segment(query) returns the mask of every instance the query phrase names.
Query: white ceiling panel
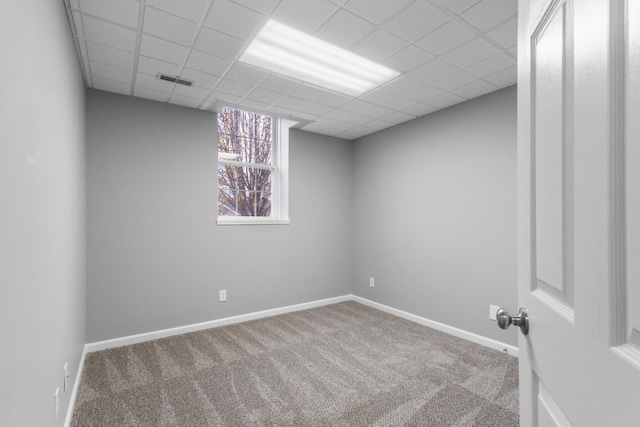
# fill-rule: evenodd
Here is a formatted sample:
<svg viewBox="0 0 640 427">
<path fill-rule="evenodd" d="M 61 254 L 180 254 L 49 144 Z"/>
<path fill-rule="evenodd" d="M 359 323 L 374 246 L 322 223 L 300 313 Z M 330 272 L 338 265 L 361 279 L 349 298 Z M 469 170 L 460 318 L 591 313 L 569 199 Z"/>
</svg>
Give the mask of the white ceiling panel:
<svg viewBox="0 0 640 427">
<path fill-rule="evenodd" d="M 517 1 L 493 0 L 482 0 L 461 14 L 461 17 L 475 27 L 482 31 L 488 31 L 496 27 L 505 21 L 517 14 Z"/>
<path fill-rule="evenodd" d="M 478 34 L 456 20 L 452 20 L 439 27 L 416 42 L 418 46 L 433 54 L 440 55 L 445 53 L 471 40 Z"/>
<path fill-rule="evenodd" d="M 478 38 L 466 44 L 443 56 L 445 60 L 459 67 L 466 67 L 499 52 L 498 49 L 483 39 Z"/>
<path fill-rule="evenodd" d="M 393 17 L 397 12 L 405 7 L 414 0 L 377 1 L 365 0 L 349 0 L 346 4 L 346 8 L 352 12 L 375 24 L 381 24 Z"/>
<path fill-rule="evenodd" d="M 96 89 L 125 95 L 129 95 L 130 93 L 131 86 L 126 84 L 109 80 L 93 77 L 93 87 Z"/>
<path fill-rule="evenodd" d="M 171 14 L 152 8 L 147 8 L 144 17 L 143 31 L 154 36 L 164 39 L 173 41 L 178 44 L 185 46 L 190 46 L 198 29 L 198 25 L 195 23 Z"/>
<path fill-rule="evenodd" d="M 213 0 L 178 0 L 180 1 L 172 0 L 146 0 L 146 5 L 153 7 L 190 20 L 195 22 L 199 22 L 210 6 Z"/>
<path fill-rule="evenodd" d="M 415 41 L 451 19 L 450 16 L 444 13 L 429 3 L 424 1 L 416 1 L 386 24 L 384 26 L 408 41 Z"/>
<path fill-rule="evenodd" d="M 135 52 L 137 35 L 135 31 L 104 21 L 88 16 L 83 16 L 82 20 L 84 29 L 84 35 L 87 40 L 112 47 L 130 52 Z"/>
<path fill-rule="evenodd" d="M 80 0 L 80 8 L 83 14 L 91 15 L 109 21 L 114 22 L 136 29 L 138 25 L 138 20 L 139 2 L 132 0 L 111 0 L 107 1 L 101 0 Z"/>
<path fill-rule="evenodd" d="M 362 39 L 368 34 L 375 29 L 374 25 L 355 15 L 345 10 L 340 10 L 325 23 L 318 31 L 316 35 L 322 39 L 344 48 L 349 47 L 358 41 Z"/>
<path fill-rule="evenodd" d="M 89 60 L 106 64 L 125 69 L 132 70 L 134 65 L 134 54 L 130 52 L 125 51 L 88 41 L 86 43 Z"/>
<path fill-rule="evenodd" d="M 93 88 L 204 110 L 226 103 L 303 119 L 299 127 L 306 130 L 352 139 L 437 110 L 515 83 L 517 46 L 515 1 L 505 0 L 148 0 L 71 0 L 67 3 L 72 19 L 71 31 L 78 40 L 77 46 L 87 85 Z M 273 19 L 324 39 L 369 59 L 393 68 L 401 73 L 395 80 L 356 97 L 308 84 L 301 80 L 253 67 L 237 61 L 249 40 L 268 19 Z M 191 88 L 157 79 L 159 72 L 196 82 Z"/>
<path fill-rule="evenodd" d="M 235 59 L 244 43 L 243 40 L 209 28 L 203 27 L 200 32 L 193 49 L 215 56 L 231 60 Z"/>
<path fill-rule="evenodd" d="M 252 35 L 263 21 L 264 15 L 263 15 L 245 7 L 232 2 L 228 0 L 215 0 L 205 22 L 205 25 L 216 29 L 222 32 L 244 40 L 248 39 Z"/>
<path fill-rule="evenodd" d="M 189 48 L 151 36 L 143 35 L 141 40 L 140 49 L 140 54 L 149 57 L 163 61 L 178 64 L 183 64 L 189 52 Z"/>
</svg>

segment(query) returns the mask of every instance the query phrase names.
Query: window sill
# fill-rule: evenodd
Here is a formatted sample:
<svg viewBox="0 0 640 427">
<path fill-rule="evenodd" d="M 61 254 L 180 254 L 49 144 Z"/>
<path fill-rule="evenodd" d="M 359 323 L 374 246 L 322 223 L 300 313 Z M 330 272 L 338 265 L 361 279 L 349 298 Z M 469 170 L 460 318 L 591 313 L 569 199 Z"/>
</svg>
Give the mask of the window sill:
<svg viewBox="0 0 640 427">
<path fill-rule="evenodd" d="M 280 219 L 261 217 L 217 217 L 217 225 L 290 225 L 290 219 Z"/>
</svg>

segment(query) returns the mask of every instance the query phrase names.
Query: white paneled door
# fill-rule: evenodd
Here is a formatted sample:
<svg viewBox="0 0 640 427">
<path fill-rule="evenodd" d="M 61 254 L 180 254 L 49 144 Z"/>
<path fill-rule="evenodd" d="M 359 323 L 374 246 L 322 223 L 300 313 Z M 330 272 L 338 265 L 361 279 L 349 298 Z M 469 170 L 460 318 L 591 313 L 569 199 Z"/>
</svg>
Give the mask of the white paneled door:
<svg viewBox="0 0 640 427">
<path fill-rule="evenodd" d="M 640 426 L 640 0 L 519 0 L 518 96 L 519 302 L 529 314 L 529 334 L 520 336 L 521 425 L 529 426 Z"/>
</svg>

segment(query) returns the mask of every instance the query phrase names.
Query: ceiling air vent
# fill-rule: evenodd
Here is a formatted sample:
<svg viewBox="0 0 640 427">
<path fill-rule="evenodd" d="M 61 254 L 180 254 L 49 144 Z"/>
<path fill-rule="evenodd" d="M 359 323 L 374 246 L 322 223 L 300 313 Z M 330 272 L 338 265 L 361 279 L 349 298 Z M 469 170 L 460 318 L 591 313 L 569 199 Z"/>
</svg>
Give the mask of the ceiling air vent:
<svg viewBox="0 0 640 427">
<path fill-rule="evenodd" d="M 170 82 L 187 86 L 192 86 L 194 82 L 182 79 L 176 76 L 171 76 L 162 74 L 158 74 L 158 78 L 161 80 L 169 81 Z"/>
</svg>

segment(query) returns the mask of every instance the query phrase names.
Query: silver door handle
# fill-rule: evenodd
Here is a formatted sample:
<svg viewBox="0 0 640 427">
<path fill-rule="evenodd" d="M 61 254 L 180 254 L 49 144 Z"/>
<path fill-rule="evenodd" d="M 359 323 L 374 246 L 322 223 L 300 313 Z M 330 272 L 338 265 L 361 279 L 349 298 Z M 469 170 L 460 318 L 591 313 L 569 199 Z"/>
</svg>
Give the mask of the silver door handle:
<svg viewBox="0 0 640 427">
<path fill-rule="evenodd" d="M 501 329 L 506 329 L 512 324 L 519 327 L 523 335 L 527 335 L 529 330 L 529 325 L 527 311 L 523 308 L 519 308 L 519 314 L 515 315 L 511 315 L 507 310 L 501 308 L 496 311 L 496 318 L 498 325 Z"/>
</svg>

